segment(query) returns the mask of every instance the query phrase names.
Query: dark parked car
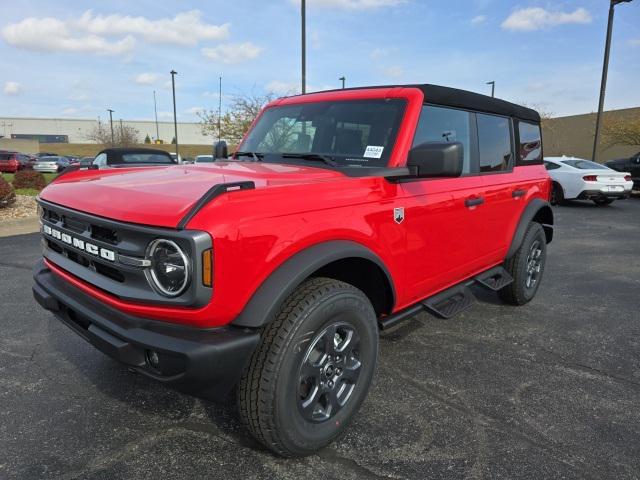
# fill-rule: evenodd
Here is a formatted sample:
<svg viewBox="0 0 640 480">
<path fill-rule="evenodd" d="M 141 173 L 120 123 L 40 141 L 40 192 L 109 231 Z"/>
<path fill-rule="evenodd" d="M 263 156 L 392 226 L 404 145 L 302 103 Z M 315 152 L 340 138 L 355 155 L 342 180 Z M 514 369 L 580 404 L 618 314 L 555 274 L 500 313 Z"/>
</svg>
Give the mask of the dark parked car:
<svg viewBox="0 0 640 480">
<path fill-rule="evenodd" d="M 605 162 L 606 166 L 617 171 L 630 173 L 634 184 L 633 189 L 636 190 L 640 190 L 640 152 L 637 153 L 628 158 L 616 159 Z"/>
<path fill-rule="evenodd" d="M 170 154 L 162 150 L 146 148 L 109 148 L 98 153 L 93 161 L 93 166 L 97 166 L 100 169 L 117 167 L 138 166 L 165 165 L 177 164 Z"/>
</svg>

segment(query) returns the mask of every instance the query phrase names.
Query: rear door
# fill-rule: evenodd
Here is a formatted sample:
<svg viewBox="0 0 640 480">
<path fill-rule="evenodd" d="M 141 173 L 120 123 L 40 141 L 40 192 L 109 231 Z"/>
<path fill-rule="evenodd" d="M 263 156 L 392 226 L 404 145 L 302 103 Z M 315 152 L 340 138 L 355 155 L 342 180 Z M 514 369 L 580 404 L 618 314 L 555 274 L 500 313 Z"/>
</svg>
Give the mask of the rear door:
<svg viewBox="0 0 640 480">
<path fill-rule="evenodd" d="M 473 113 L 458 109 L 424 105 L 413 142 L 414 146 L 426 142 L 458 141 L 462 143 L 464 152 L 463 177 L 431 179 L 412 179 L 400 184 L 405 196 L 404 222 L 407 233 L 406 262 L 406 281 L 412 300 L 418 300 L 458 282 L 474 273 L 486 263 L 485 254 L 478 245 L 486 245 L 484 238 L 485 232 L 481 199 L 483 184 L 482 178 L 474 171 L 475 155 L 475 119 Z"/>
<path fill-rule="evenodd" d="M 548 177 L 542 163 L 542 145 L 539 126 L 528 122 L 514 121 L 507 117 L 477 113 L 479 161 L 484 190 L 486 226 L 488 230 L 486 250 L 490 252 L 490 263 L 501 262 L 509 247 L 518 223 L 526 205 L 532 196 L 541 194 L 548 186 Z M 516 155 L 516 138 L 518 146 Z"/>
</svg>

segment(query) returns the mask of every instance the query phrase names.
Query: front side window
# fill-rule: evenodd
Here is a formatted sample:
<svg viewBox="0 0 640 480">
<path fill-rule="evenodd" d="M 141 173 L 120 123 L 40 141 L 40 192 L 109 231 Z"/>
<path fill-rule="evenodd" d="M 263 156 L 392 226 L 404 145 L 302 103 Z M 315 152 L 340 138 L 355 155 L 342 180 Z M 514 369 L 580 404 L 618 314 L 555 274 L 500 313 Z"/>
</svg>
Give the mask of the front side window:
<svg viewBox="0 0 640 480">
<path fill-rule="evenodd" d="M 107 162 L 107 154 L 105 153 L 100 153 L 93 161 L 93 165 L 98 165 L 96 166 L 102 167 L 106 166 Z"/>
<path fill-rule="evenodd" d="M 398 99 L 343 101 L 321 102 L 270 107 L 265 111 L 239 148 L 239 151 L 260 154 L 263 161 L 281 161 L 283 157 L 305 159 L 317 155 L 328 157 L 339 166 L 354 166 L 381 167 L 386 166 L 392 151 L 398 129 L 400 125 L 406 102 Z"/>
<path fill-rule="evenodd" d="M 542 157 L 542 145 L 541 134 L 539 125 L 521 121 L 518 122 L 519 134 L 519 157 L 520 161 L 525 163 L 534 162 L 539 162 Z"/>
<path fill-rule="evenodd" d="M 463 146 L 463 174 L 468 174 L 471 170 L 471 131 L 470 124 L 471 114 L 466 111 L 443 107 L 426 105 L 422 109 L 420 118 L 414 138 L 413 147 L 426 142 L 460 142 Z"/>
<path fill-rule="evenodd" d="M 546 170 L 553 170 L 561 168 L 560 165 L 558 165 L 554 163 L 545 161 L 544 164 Z"/>
<path fill-rule="evenodd" d="M 176 162 L 167 154 L 150 153 L 144 152 L 140 152 L 138 153 L 126 153 L 121 156 L 123 164 L 173 164 Z"/>
<path fill-rule="evenodd" d="M 591 161 L 579 159 L 574 159 L 570 160 L 562 160 L 562 163 L 578 169 L 587 170 L 595 169 L 602 170 L 610 170 L 609 168 L 600 164 Z"/>
<path fill-rule="evenodd" d="M 512 156 L 511 139 L 510 120 L 505 117 L 483 114 L 477 114 L 480 173 L 507 171 L 510 168 Z"/>
</svg>

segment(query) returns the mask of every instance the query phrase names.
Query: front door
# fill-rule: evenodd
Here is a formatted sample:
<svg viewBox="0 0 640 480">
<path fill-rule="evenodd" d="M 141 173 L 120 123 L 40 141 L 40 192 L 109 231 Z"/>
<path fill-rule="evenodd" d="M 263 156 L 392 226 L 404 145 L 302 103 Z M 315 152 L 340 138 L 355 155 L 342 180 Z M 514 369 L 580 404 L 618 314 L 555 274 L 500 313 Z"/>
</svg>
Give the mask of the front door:
<svg viewBox="0 0 640 480">
<path fill-rule="evenodd" d="M 427 105 L 423 107 L 413 144 L 428 142 L 456 141 L 462 143 L 464 154 L 463 176 L 456 178 L 426 179 L 414 179 L 401 184 L 404 196 L 405 217 L 403 221 L 407 232 L 406 260 L 407 284 L 413 301 L 427 297 L 477 272 L 486 263 L 486 230 L 484 225 L 483 178 L 472 171 L 475 143 L 475 118 L 472 113 L 457 109 Z"/>
</svg>

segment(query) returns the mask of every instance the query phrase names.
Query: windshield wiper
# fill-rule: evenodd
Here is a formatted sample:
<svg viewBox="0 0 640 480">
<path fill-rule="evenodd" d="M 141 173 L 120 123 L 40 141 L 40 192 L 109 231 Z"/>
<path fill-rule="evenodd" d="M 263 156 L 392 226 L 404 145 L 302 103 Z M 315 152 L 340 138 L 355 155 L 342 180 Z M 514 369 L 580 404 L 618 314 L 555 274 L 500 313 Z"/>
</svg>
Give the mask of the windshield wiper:
<svg viewBox="0 0 640 480">
<path fill-rule="evenodd" d="M 264 155 L 260 153 L 251 152 L 247 151 L 238 151 L 240 152 L 235 152 L 234 156 L 236 157 L 243 156 L 251 156 L 255 162 L 259 162 Z"/>
<path fill-rule="evenodd" d="M 300 158 L 306 160 L 317 161 L 321 161 L 329 165 L 334 167 L 338 167 L 340 165 L 330 157 L 325 155 L 313 153 L 283 153 L 280 155 L 284 158 Z"/>
</svg>

